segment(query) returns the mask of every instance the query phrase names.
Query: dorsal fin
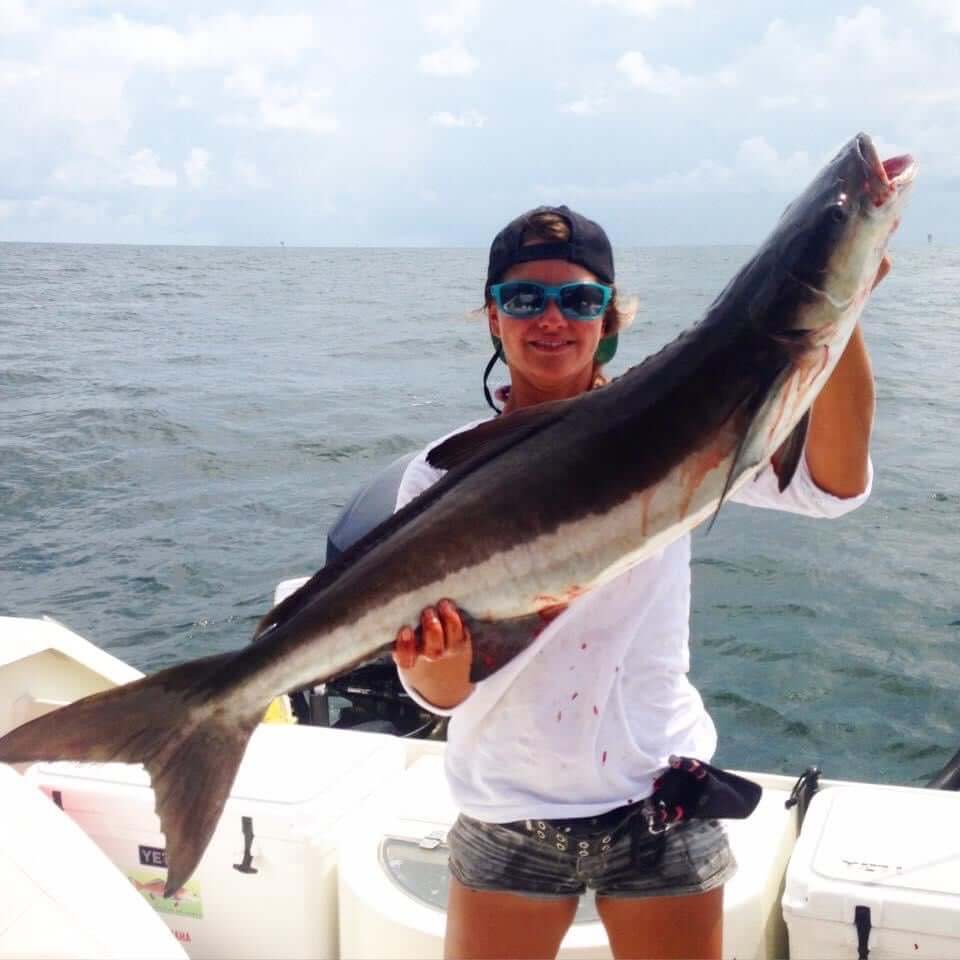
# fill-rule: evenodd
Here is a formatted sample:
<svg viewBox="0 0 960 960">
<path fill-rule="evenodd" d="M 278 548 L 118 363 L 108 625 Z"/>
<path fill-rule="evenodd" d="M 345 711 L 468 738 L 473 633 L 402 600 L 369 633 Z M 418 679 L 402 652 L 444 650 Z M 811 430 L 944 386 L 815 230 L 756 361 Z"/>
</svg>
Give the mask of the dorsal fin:
<svg viewBox="0 0 960 960">
<path fill-rule="evenodd" d="M 431 449 L 427 456 L 427 462 L 436 469 L 451 470 L 470 462 L 485 460 L 555 422 L 565 414 L 574 400 L 559 400 L 521 409 L 485 422 L 467 431 L 455 434 Z"/>
<path fill-rule="evenodd" d="M 339 557 L 318 570 L 310 579 L 282 601 L 270 609 L 257 624 L 252 638 L 253 642 L 264 639 L 269 630 L 293 615 L 309 603 L 316 594 L 334 582 L 348 565 Z"/>
</svg>

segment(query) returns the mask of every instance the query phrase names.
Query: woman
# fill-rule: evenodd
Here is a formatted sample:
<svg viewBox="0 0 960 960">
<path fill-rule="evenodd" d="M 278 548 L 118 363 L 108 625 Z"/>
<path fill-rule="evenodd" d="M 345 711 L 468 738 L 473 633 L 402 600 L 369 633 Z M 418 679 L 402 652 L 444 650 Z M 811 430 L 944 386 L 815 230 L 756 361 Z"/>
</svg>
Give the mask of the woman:
<svg viewBox="0 0 960 960">
<path fill-rule="evenodd" d="M 686 820 L 656 832 L 641 813 L 674 754 L 709 762 L 716 746 L 716 732 L 699 695 L 687 679 L 691 541 L 688 536 L 565 608 L 553 609 L 534 645 L 481 684 L 469 682 L 470 638 L 453 603 L 445 599 L 421 612 L 422 652 L 410 627 L 398 631 L 394 655 L 403 684 L 419 704 L 451 717 L 445 765 L 453 796 L 462 813 L 449 835 L 451 880 L 445 951 L 448 957 L 554 957 L 586 885 L 596 889 L 597 908 L 616 957 L 720 957 L 724 884 L 736 869 L 723 829 L 715 820 Z M 566 208 L 538 208 L 511 222 L 492 243 L 485 296 L 490 332 L 511 373 L 504 413 L 603 387 L 602 361 L 610 356 L 625 318 L 616 298 L 612 250 L 602 227 Z M 781 495 L 769 467 L 736 500 L 816 516 L 837 517 L 865 501 L 871 481 L 868 447 L 875 398 L 869 361 L 859 327 L 812 410 L 805 455 L 790 486 Z M 425 450 L 408 467 L 398 493 L 398 509 L 442 475 L 427 464 Z M 890 268 L 885 260 L 877 280 Z"/>
</svg>

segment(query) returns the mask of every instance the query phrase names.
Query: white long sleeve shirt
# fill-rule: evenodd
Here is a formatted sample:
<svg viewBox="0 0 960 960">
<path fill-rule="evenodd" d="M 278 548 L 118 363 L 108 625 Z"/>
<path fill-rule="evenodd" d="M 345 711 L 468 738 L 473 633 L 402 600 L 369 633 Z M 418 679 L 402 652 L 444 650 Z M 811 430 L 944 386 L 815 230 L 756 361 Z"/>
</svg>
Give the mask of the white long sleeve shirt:
<svg viewBox="0 0 960 960">
<path fill-rule="evenodd" d="M 691 536 L 687 535 L 601 587 L 575 600 L 564 613 L 548 624 L 529 648 L 481 683 L 464 702 L 449 711 L 433 706 L 406 684 L 410 697 L 432 712 L 451 716 L 444 764 L 453 798 L 463 813 L 486 822 L 594 816 L 646 796 L 672 753 L 710 761 L 716 748 L 717 732 L 700 696 L 688 679 L 691 582 Z M 856 508 L 868 498 L 872 483 L 872 466 L 866 490 L 858 497 L 841 500 L 816 487 L 803 456 L 788 490 L 780 494 L 774 472 L 768 467 L 732 497 L 737 502 L 825 518 L 837 517 Z M 398 491 L 398 509 L 436 482 L 444 473 L 428 465 L 426 455 L 440 440 L 420 452 L 406 469 Z"/>
</svg>

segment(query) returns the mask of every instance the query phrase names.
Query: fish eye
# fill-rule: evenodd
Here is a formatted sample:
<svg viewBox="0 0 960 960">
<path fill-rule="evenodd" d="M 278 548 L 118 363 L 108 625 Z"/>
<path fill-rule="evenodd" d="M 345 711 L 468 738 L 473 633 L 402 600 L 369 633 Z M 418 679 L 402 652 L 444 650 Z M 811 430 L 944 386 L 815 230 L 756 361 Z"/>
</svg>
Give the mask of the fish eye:
<svg viewBox="0 0 960 960">
<path fill-rule="evenodd" d="M 837 203 L 831 207 L 830 213 L 829 215 L 833 222 L 838 224 L 846 221 L 848 217 L 847 212 L 841 204 Z"/>
</svg>

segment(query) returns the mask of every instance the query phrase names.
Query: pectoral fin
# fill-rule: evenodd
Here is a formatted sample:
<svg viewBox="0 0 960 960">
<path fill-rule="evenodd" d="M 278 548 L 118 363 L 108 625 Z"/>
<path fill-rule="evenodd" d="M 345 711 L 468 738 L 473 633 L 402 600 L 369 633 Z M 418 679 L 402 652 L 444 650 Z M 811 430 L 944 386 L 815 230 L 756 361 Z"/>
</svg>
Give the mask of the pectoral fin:
<svg viewBox="0 0 960 960">
<path fill-rule="evenodd" d="M 804 450 L 810 415 L 808 410 L 797 424 L 787 439 L 776 452 L 773 456 L 771 462 L 778 479 L 779 491 L 783 492 L 792 480 Z"/>
<path fill-rule="evenodd" d="M 490 676 L 530 646 L 549 621 L 538 613 L 509 619 L 495 620 L 484 620 L 475 618 L 461 610 L 461 618 L 470 631 L 473 653 L 470 676 L 471 682 L 478 682 Z"/>
</svg>

